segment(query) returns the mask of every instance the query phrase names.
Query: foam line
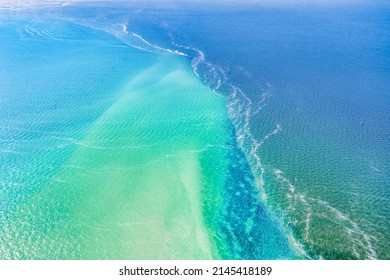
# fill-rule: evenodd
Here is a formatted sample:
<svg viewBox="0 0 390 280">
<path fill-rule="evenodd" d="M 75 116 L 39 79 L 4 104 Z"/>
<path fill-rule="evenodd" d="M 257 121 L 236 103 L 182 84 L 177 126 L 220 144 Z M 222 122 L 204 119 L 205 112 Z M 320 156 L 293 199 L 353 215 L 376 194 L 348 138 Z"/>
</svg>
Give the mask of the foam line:
<svg viewBox="0 0 390 280">
<path fill-rule="evenodd" d="M 297 191 L 297 187 L 292 184 L 284 175 L 282 171 L 278 169 L 273 169 L 274 174 L 279 181 L 287 186 L 287 189 L 289 193 L 289 211 L 294 211 L 298 202 L 305 207 L 306 217 L 305 223 L 304 238 L 309 245 L 310 243 L 310 224 L 312 217 L 312 209 L 317 207 L 311 206 L 312 203 L 319 205 L 321 205 L 327 209 L 326 213 L 328 218 L 329 213 L 333 214 L 333 221 L 338 222 L 344 226 L 344 229 L 354 243 L 353 248 L 358 244 L 362 248 L 366 248 L 367 252 L 367 256 L 363 258 L 376 259 L 377 255 L 372 244 L 372 239 L 369 235 L 359 228 L 358 224 L 345 214 L 325 201 L 317 198 L 312 198 Z M 355 257 L 360 258 L 362 257 L 357 251 L 355 247 L 353 251 Z"/>
</svg>

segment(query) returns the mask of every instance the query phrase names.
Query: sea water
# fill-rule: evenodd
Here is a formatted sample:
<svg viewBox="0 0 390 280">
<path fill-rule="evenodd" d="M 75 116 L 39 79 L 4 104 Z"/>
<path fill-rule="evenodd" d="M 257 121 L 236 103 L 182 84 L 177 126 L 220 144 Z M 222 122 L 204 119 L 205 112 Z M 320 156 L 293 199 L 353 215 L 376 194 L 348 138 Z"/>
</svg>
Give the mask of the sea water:
<svg viewBox="0 0 390 280">
<path fill-rule="evenodd" d="M 100 7 L 72 7 L 68 10 L 47 8 L 2 11 L 1 34 L 1 83 L 2 87 L 1 174 L 1 257 L 5 259 L 246 259 L 291 258 L 295 255 L 280 225 L 262 203 L 246 158 L 236 141 L 235 129 L 229 117 L 224 97 L 214 92 L 195 75 L 191 66 L 191 57 L 184 53 L 159 46 L 154 40 L 150 42 L 134 31 L 122 8 L 104 5 Z M 103 13 L 110 19 L 96 20 L 97 13 Z M 142 21 L 137 27 L 143 27 Z"/>
<path fill-rule="evenodd" d="M 238 142 L 247 156 L 262 193 L 262 199 L 283 222 L 300 251 L 309 258 L 350 259 L 388 258 L 390 245 L 389 226 L 389 166 L 390 113 L 389 6 L 382 2 L 361 3 L 357 2 L 339 5 L 330 3 L 322 5 L 302 4 L 256 4 L 251 6 L 215 7 L 207 11 L 181 14 L 179 22 L 173 18 L 170 28 L 180 42 L 190 43 L 205 53 L 210 64 L 217 65 L 212 72 L 222 81 L 222 85 L 214 82 L 213 75 L 208 74 L 206 81 L 211 87 L 230 92 L 228 102 L 230 115 L 237 129 Z"/>
<path fill-rule="evenodd" d="M 3 229 L 0 250 L 2 259 L 265 259 L 304 258 L 352 259 L 389 258 L 389 112 L 388 7 L 384 4 L 334 5 L 226 4 L 124 3 L 117 4 L 100 2 L 91 4 L 72 4 L 16 9 L 2 8 L 0 24 L 0 41 L 1 197 L 0 225 Z"/>
</svg>

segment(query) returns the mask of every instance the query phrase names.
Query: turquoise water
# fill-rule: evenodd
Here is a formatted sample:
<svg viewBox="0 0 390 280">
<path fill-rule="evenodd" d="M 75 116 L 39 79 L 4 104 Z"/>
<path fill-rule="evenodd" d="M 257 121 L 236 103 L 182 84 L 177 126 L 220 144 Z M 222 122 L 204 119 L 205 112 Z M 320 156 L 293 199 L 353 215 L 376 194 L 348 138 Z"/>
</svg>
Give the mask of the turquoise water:
<svg viewBox="0 0 390 280">
<path fill-rule="evenodd" d="M 89 16 L 104 11 L 108 16 L 119 10 L 106 7 L 90 8 L 68 10 L 44 9 L 38 10 L 2 11 L 1 31 L 1 78 L 2 96 L 1 163 L 1 233 L 0 254 L 2 259 L 275 259 L 291 258 L 295 255 L 279 223 L 270 214 L 261 201 L 249 166 L 244 155 L 237 145 L 235 130 L 229 117 L 224 98 L 203 84 L 192 71 L 190 58 L 185 54 L 150 43 L 131 30 L 131 25 L 116 18 L 99 22 Z"/>
<path fill-rule="evenodd" d="M 389 7 L 384 3 L 321 6 L 265 4 L 227 5 L 131 3 L 99 3 L 0 10 L 0 164 L 0 227 L 4 229 L 0 241 L 0 259 L 290 259 L 294 258 L 333 259 L 388 259 L 390 246 L 389 226 L 389 120 Z"/>
</svg>

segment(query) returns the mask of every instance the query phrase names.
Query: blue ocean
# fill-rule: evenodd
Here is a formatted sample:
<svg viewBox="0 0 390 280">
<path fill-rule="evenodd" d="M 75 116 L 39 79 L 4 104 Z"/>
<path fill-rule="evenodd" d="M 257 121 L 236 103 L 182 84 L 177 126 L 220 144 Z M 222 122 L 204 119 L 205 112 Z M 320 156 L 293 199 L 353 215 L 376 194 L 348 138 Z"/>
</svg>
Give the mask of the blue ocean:
<svg viewBox="0 0 390 280">
<path fill-rule="evenodd" d="M 10 2 L 0 6 L 0 227 L 0 259 L 390 259 L 390 5 L 384 1 L 307 2 L 278 1 L 218 2 L 166 1 Z"/>
</svg>

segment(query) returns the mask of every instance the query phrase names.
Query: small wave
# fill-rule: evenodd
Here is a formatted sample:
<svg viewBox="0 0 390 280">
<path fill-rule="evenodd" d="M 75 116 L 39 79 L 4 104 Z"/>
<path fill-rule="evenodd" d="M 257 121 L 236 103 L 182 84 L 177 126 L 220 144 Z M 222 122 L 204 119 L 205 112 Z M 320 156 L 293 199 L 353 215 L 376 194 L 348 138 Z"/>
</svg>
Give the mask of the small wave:
<svg viewBox="0 0 390 280">
<path fill-rule="evenodd" d="M 25 26 L 23 30 L 18 30 L 20 31 L 19 34 L 24 38 L 29 37 L 27 38 L 40 39 L 49 40 L 56 39 L 54 35 L 51 31 L 46 28 L 38 27 L 37 27 L 33 22 Z"/>
<path fill-rule="evenodd" d="M 5 149 L 0 149 L 0 154 L 3 154 L 1 153 L 6 154 L 21 155 L 21 153 L 19 152 L 13 151 L 15 150 Z"/>
<path fill-rule="evenodd" d="M 347 233 L 354 242 L 354 244 L 366 249 L 367 253 L 367 259 L 375 259 L 377 258 L 375 250 L 373 248 L 371 237 L 361 229 L 356 222 L 355 222 L 348 216 L 329 204 L 329 203 L 317 198 L 308 198 L 312 201 L 323 206 L 328 209 L 328 213 L 333 213 L 337 220 L 342 222 L 347 225 L 345 229 Z M 353 246 L 353 253 L 357 258 L 361 258 L 361 257 L 355 246 Z M 357 238 L 360 236 L 362 238 Z M 364 241 L 360 240 L 363 239 Z"/>
<path fill-rule="evenodd" d="M 329 203 L 320 199 L 310 197 L 297 191 L 297 187 L 290 182 L 284 175 L 282 171 L 278 169 L 273 169 L 273 172 L 277 180 L 286 187 L 286 196 L 288 199 L 288 208 L 286 209 L 290 214 L 297 209 L 297 204 L 304 207 L 303 208 L 306 218 L 304 222 L 305 225 L 303 238 L 307 244 L 313 244 L 313 241 L 310 235 L 310 225 L 313 218 L 313 209 L 318 209 L 323 206 L 327 210 L 322 213 L 326 213 L 326 218 L 328 218 L 334 222 L 343 226 L 345 232 L 353 242 L 352 254 L 357 258 L 362 258 L 357 247 L 363 248 L 368 254 L 363 258 L 376 259 L 377 256 L 372 244 L 372 238 L 360 228 L 356 222 Z M 287 224 L 291 218 L 292 217 L 287 217 Z"/>
<path fill-rule="evenodd" d="M 25 25 L 23 29 L 18 29 L 17 31 L 21 39 L 45 40 L 64 42 L 72 42 L 76 41 L 81 40 L 71 36 L 71 35 L 63 30 L 58 29 L 55 25 L 51 26 L 43 25 L 39 22 L 32 21 Z"/>
</svg>

